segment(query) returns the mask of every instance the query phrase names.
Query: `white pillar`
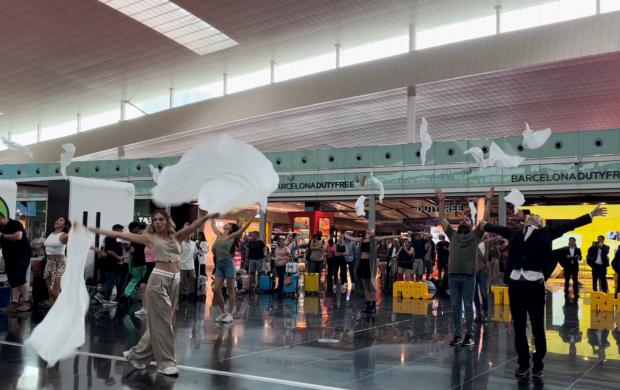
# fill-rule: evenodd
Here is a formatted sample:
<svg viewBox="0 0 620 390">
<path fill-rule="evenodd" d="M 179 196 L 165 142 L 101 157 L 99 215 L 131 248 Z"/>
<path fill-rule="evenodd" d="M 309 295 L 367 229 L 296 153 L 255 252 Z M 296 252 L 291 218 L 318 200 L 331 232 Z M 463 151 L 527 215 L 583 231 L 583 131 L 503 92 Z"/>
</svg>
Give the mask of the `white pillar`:
<svg viewBox="0 0 620 390">
<path fill-rule="evenodd" d="M 270 65 L 270 80 L 271 84 L 275 83 L 275 79 L 276 65 L 277 65 L 275 61 L 273 60 L 271 60 Z"/>
<path fill-rule="evenodd" d="M 77 126 L 77 132 L 79 133 L 81 130 L 81 114 L 78 113 L 76 116 Z"/>
<path fill-rule="evenodd" d="M 169 107 L 171 110 L 174 106 L 174 88 L 170 87 L 172 88 L 169 88 Z"/>
<path fill-rule="evenodd" d="M 120 120 L 123 121 L 126 119 L 126 101 L 124 100 L 123 99 L 120 103 Z"/>
<path fill-rule="evenodd" d="M 259 224 L 259 235 L 260 239 L 264 242 L 266 242 L 266 233 L 267 235 L 266 228 L 266 216 L 267 210 L 261 210 L 259 214 L 260 215 Z"/>
<path fill-rule="evenodd" d="M 406 143 L 416 143 L 416 107 L 415 103 L 416 97 L 416 90 L 415 86 L 410 86 L 407 90 L 407 136 Z"/>
<path fill-rule="evenodd" d="M 40 123 L 38 123 L 37 126 L 37 142 L 41 142 L 41 133 L 42 127 Z"/>
<path fill-rule="evenodd" d="M 416 41 L 416 35 L 415 24 L 410 22 L 409 27 L 409 51 L 411 52 L 415 51 Z"/>
<path fill-rule="evenodd" d="M 506 202 L 503 197 L 507 196 L 505 192 L 499 192 L 498 195 L 498 221 L 499 225 L 505 226 L 507 222 L 506 211 Z"/>
<path fill-rule="evenodd" d="M 596 13 L 597 15 L 601 13 L 601 2 L 602 1 L 598 0 L 596 2 Z"/>
<path fill-rule="evenodd" d="M 227 73 L 223 73 L 222 75 L 223 79 L 223 95 L 227 95 L 228 93 L 228 77 Z"/>
<path fill-rule="evenodd" d="M 374 230 L 376 225 L 376 197 L 374 194 L 369 196 L 369 200 L 368 219 L 368 229 L 370 230 Z"/>
<path fill-rule="evenodd" d="M 342 44 L 339 43 L 335 44 L 336 54 L 336 68 L 340 68 L 341 64 L 341 56 L 342 50 L 341 45 Z"/>
<path fill-rule="evenodd" d="M 501 13 L 502 7 L 501 5 L 497 5 L 495 6 L 496 16 L 496 34 L 500 34 L 501 30 Z"/>
</svg>

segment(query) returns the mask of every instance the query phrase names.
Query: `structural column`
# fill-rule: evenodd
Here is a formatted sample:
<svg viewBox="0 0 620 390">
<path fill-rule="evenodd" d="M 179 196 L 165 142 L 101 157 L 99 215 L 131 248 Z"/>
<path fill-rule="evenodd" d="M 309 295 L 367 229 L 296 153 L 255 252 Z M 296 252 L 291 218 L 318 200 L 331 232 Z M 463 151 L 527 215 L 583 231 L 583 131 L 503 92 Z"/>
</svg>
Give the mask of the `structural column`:
<svg viewBox="0 0 620 390">
<path fill-rule="evenodd" d="M 270 63 L 270 82 L 271 84 L 275 83 L 275 79 L 276 63 L 273 59 Z"/>
<path fill-rule="evenodd" d="M 266 242 L 266 233 L 267 235 L 266 228 L 266 216 L 267 210 L 263 210 L 261 209 L 259 213 L 260 218 L 259 219 L 259 233 L 260 239 L 264 242 Z"/>
<path fill-rule="evenodd" d="M 122 100 L 120 103 L 120 120 L 123 121 L 126 119 L 126 105 L 125 100 Z"/>
<path fill-rule="evenodd" d="M 170 87 L 172 88 L 169 88 L 169 107 L 171 110 L 174 106 L 174 88 Z"/>
<path fill-rule="evenodd" d="M 411 52 L 415 51 L 416 41 L 416 35 L 415 24 L 410 22 L 409 27 L 409 51 Z"/>
<path fill-rule="evenodd" d="M 341 54 L 342 52 L 341 45 L 342 44 L 339 43 L 335 44 L 336 54 L 336 68 L 340 68 L 341 64 Z"/>
<path fill-rule="evenodd" d="M 407 139 L 404 141 L 407 143 L 416 143 L 416 107 L 415 103 L 416 99 L 416 90 L 415 86 L 410 86 L 407 90 Z"/>
<path fill-rule="evenodd" d="M 227 73 L 224 73 L 222 74 L 223 78 L 223 95 L 227 95 L 228 93 L 228 77 Z"/>
<path fill-rule="evenodd" d="M 500 34 L 501 28 L 501 11 L 502 7 L 501 5 L 497 5 L 495 6 L 496 16 L 496 34 Z"/>
<path fill-rule="evenodd" d="M 596 0 L 596 13 L 598 16 L 601 12 L 601 0 Z"/>
<path fill-rule="evenodd" d="M 373 230 L 375 229 L 376 221 L 376 197 L 374 194 L 369 196 L 369 200 L 368 219 L 368 228 L 369 230 Z"/>
<path fill-rule="evenodd" d="M 504 226 L 505 226 L 507 222 L 506 213 L 506 202 L 504 199 L 505 195 L 506 196 L 505 192 L 499 192 L 498 195 L 498 224 Z"/>
<path fill-rule="evenodd" d="M 78 113 L 76 117 L 77 121 L 76 126 L 77 126 L 77 130 L 78 134 L 80 132 L 82 127 L 81 114 Z"/>
</svg>

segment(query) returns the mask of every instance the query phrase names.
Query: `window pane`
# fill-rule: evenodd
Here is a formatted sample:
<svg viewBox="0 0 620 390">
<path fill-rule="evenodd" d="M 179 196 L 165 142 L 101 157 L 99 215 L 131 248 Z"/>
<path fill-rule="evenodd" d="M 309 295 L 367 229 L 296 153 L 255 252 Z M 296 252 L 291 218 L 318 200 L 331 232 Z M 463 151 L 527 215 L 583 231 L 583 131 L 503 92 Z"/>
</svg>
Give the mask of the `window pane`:
<svg viewBox="0 0 620 390">
<path fill-rule="evenodd" d="M 269 84 L 271 81 L 271 72 L 270 68 L 265 69 L 250 73 L 228 78 L 228 93 L 233 93 L 254 88 L 260 86 Z"/>
<path fill-rule="evenodd" d="M 193 103 L 200 101 L 206 100 L 211 98 L 218 97 L 223 95 L 223 82 L 222 80 L 216 82 L 208 84 L 198 87 L 185 90 L 180 90 L 175 92 L 174 103 L 175 107 Z"/>
<path fill-rule="evenodd" d="M 507 32 L 560 22 L 593 15 L 596 13 L 596 0 L 560 0 L 552 2 L 501 13 L 500 32 Z"/>
<path fill-rule="evenodd" d="M 41 141 L 43 141 L 62 137 L 72 135 L 77 133 L 77 120 L 74 120 L 50 126 L 43 127 L 41 130 Z"/>
<path fill-rule="evenodd" d="M 17 133 L 12 135 L 11 140 L 23 145 L 27 145 L 36 143 L 37 141 L 37 132 L 35 129 L 34 131 L 30 131 Z"/>
<path fill-rule="evenodd" d="M 408 52 L 409 48 L 409 39 L 408 34 L 380 41 L 374 42 L 351 48 L 343 49 L 341 55 L 341 66 L 346 66 L 396 55 Z"/>
<path fill-rule="evenodd" d="M 86 131 L 116 123 L 120 120 L 120 108 L 115 110 L 109 111 L 93 115 L 87 116 L 82 117 L 81 122 L 81 131 Z"/>
<path fill-rule="evenodd" d="M 601 13 L 616 11 L 620 10 L 620 0 L 601 0 L 601 4 L 600 5 L 601 9 Z"/>
<path fill-rule="evenodd" d="M 496 31 L 496 17 L 493 15 L 483 17 L 464 21 L 443 26 L 436 27 L 431 29 L 416 32 L 416 49 L 422 49 L 472 39 L 478 38 L 486 36 L 494 35 Z"/>
<path fill-rule="evenodd" d="M 336 68 L 336 60 L 335 49 L 333 52 L 317 56 L 286 64 L 278 64 L 275 71 L 275 81 L 277 82 L 312 74 Z"/>
</svg>

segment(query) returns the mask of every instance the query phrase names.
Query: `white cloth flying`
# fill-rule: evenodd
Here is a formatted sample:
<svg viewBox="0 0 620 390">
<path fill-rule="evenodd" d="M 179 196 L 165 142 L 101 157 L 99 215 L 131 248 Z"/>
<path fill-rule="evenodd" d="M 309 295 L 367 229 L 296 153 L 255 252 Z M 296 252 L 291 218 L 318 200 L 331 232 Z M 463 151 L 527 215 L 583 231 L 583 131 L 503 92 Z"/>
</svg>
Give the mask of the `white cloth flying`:
<svg viewBox="0 0 620 390">
<path fill-rule="evenodd" d="M 365 206 L 366 196 L 362 195 L 360 195 L 356 201 L 355 205 L 356 215 L 361 217 L 365 216 Z"/>
<path fill-rule="evenodd" d="M 427 154 L 431 147 L 433 142 L 429 132 L 428 131 L 428 122 L 423 116 L 421 119 L 421 123 L 419 131 L 420 141 L 421 139 L 421 145 L 420 156 L 422 165 L 425 165 L 426 161 Z"/>
<path fill-rule="evenodd" d="M 514 213 L 516 214 L 518 211 L 519 207 L 521 207 L 524 203 L 525 205 L 525 198 L 523 194 L 517 189 L 512 189 L 510 193 L 504 197 L 504 200 L 514 206 Z"/>
<path fill-rule="evenodd" d="M 473 201 L 469 201 L 469 207 L 471 214 L 471 221 L 473 225 L 475 225 L 477 220 L 476 221 L 477 213 L 477 209 L 475 204 Z"/>
<path fill-rule="evenodd" d="M 149 164 L 149 168 L 152 175 L 152 180 L 157 184 L 159 180 L 160 172 L 160 171 L 158 168 L 151 164 Z"/>
<path fill-rule="evenodd" d="M 62 145 L 64 152 L 60 156 L 61 169 L 61 173 L 64 178 L 67 178 L 66 169 L 71 163 L 76 151 L 75 145 L 69 143 Z"/>
<path fill-rule="evenodd" d="M 385 192 L 383 182 L 375 177 L 374 176 L 372 172 L 369 180 L 379 189 L 379 201 L 381 204 L 384 198 L 385 194 Z"/>
<path fill-rule="evenodd" d="M 222 214 L 260 202 L 262 210 L 266 210 L 267 197 L 278 188 L 279 178 L 272 164 L 265 156 L 252 146 L 234 139 L 228 135 L 223 135 L 194 147 L 183 155 L 179 163 L 164 168 L 158 178 L 158 182 L 153 191 L 153 201 L 160 206 L 173 206 L 197 200 L 200 208 L 213 213 L 217 212 Z"/>
<path fill-rule="evenodd" d="M 1 138 L 2 142 L 8 149 L 16 151 L 23 153 L 27 155 L 31 158 L 33 157 L 33 154 L 31 150 L 27 147 L 2 136 Z"/>
<path fill-rule="evenodd" d="M 501 168 L 514 168 L 519 166 L 525 159 L 524 157 L 511 155 L 506 154 L 498 145 L 493 142 L 490 148 L 489 158 L 486 162 L 487 166 L 493 166 Z"/>
<path fill-rule="evenodd" d="M 487 160 L 485 160 L 483 150 L 479 147 L 472 147 L 467 150 L 463 153 L 471 155 L 478 165 L 483 169 L 487 168 Z"/>
<path fill-rule="evenodd" d="M 550 128 L 547 128 L 540 130 L 535 131 L 531 130 L 529 125 L 527 122 L 525 123 L 526 129 L 522 134 L 523 138 L 522 144 L 524 148 L 529 149 L 537 149 L 541 147 L 546 143 L 550 136 L 552 132 Z"/>
<path fill-rule="evenodd" d="M 82 226 L 76 224 L 69 233 L 67 246 L 66 269 L 61 280 L 61 292 L 58 298 L 43 320 L 34 330 L 30 338 L 25 343 L 32 347 L 41 358 L 47 362 L 49 367 L 55 365 L 57 361 L 68 358 L 74 354 L 77 349 L 85 343 L 85 318 L 89 305 L 89 298 L 84 279 L 84 270 L 88 254 L 95 236 Z"/>
</svg>

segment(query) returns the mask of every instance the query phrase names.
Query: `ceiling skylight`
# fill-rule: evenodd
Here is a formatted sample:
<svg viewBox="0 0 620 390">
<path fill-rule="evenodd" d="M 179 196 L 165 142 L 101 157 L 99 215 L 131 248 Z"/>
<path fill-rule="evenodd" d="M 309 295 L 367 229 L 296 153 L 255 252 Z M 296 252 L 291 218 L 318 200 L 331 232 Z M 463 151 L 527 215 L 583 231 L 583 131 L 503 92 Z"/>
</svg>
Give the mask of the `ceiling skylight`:
<svg viewBox="0 0 620 390">
<path fill-rule="evenodd" d="M 166 0 L 97 0 L 156 31 L 200 55 L 208 54 L 234 46 L 238 43 L 206 22 L 170 1 Z"/>
</svg>

